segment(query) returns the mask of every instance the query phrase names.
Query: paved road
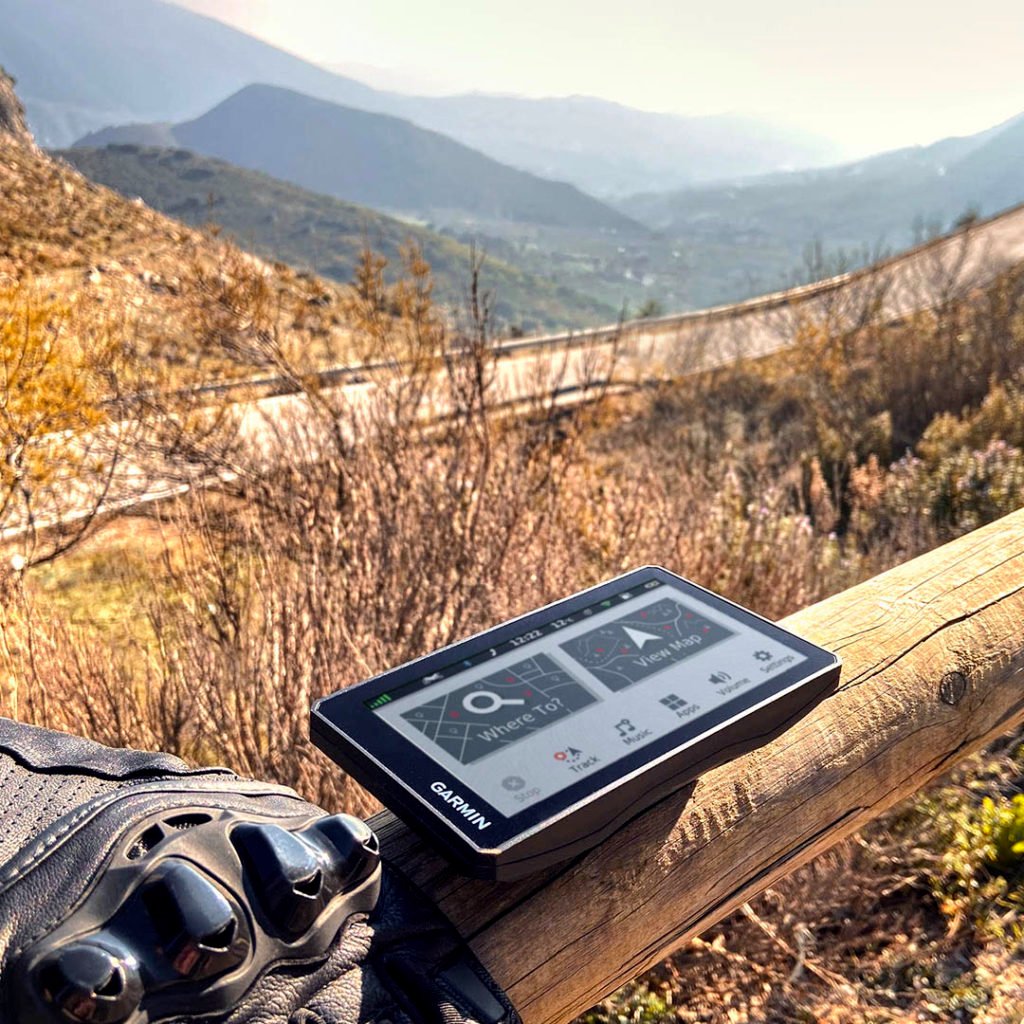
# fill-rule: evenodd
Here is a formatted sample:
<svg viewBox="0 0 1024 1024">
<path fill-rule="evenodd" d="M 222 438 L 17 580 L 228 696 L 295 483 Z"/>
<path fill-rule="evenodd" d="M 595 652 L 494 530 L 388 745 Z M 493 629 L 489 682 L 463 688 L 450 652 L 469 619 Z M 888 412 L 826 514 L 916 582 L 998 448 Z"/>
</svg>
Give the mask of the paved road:
<svg viewBox="0 0 1024 1024">
<path fill-rule="evenodd" d="M 726 364 L 739 356 L 763 356 L 790 344 L 800 321 L 830 321 L 835 328 L 849 327 L 868 319 L 890 322 L 970 292 L 1010 266 L 1024 262 L 1024 205 L 864 270 L 722 307 L 578 332 L 534 337 L 504 344 L 495 370 L 494 393 L 513 409 L 547 390 L 558 388 L 560 402 L 568 404 L 586 398 L 588 381 L 607 377 L 614 362 L 614 379 L 624 389 L 654 378 L 673 377 Z M 206 477 L 190 481 L 125 460 L 111 480 L 67 482 L 47 498 L 54 511 L 37 513 L 36 529 L 44 529 L 55 519 L 67 523 L 87 515 L 104 487 L 103 510 L 111 512 L 177 495 Z M 251 399 L 254 384 L 211 384 L 195 389 L 198 398 L 211 397 L 229 403 L 245 395 L 248 400 L 235 402 L 239 439 L 250 451 L 273 453 L 281 424 L 310 422 L 310 410 L 302 394 L 279 394 L 288 383 L 272 377 L 258 384 L 267 397 Z M 320 375 L 325 395 L 346 408 L 367 410 L 379 392 L 379 380 L 395 373 L 393 367 L 341 367 Z M 25 534 L 24 522 L 12 522 L 0 534 L 0 539 L 13 540 Z M 443 397 L 424 409 L 424 416 L 441 418 L 447 411 Z M 315 457 L 315 442 L 309 437 L 304 457 Z M 111 428 L 114 434 L 125 431 L 125 423 Z"/>
</svg>

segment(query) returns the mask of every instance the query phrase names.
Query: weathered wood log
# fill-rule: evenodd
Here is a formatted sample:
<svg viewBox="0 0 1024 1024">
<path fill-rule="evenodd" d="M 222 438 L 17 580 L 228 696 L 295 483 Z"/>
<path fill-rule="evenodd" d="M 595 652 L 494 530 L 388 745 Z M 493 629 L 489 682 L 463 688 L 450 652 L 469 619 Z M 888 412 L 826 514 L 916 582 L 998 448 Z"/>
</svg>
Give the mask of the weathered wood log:
<svg viewBox="0 0 1024 1024">
<path fill-rule="evenodd" d="M 845 662 L 840 688 L 804 720 L 768 746 L 702 776 L 691 796 L 684 793 L 661 802 L 585 857 L 548 874 L 505 885 L 461 879 L 417 837 L 386 812 L 374 820 L 388 854 L 436 900 L 508 993 L 527 1024 L 562 1024 L 785 875 L 850 834 L 990 740 L 1024 719 L 1024 510 L 789 617 L 787 627 L 839 653 Z"/>
</svg>

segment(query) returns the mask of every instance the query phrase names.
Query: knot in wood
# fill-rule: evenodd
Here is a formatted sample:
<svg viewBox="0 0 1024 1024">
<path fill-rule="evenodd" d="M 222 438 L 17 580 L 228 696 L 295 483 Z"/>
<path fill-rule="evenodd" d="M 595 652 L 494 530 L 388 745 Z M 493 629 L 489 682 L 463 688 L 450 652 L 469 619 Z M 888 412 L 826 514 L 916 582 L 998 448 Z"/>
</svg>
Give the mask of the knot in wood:
<svg viewBox="0 0 1024 1024">
<path fill-rule="evenodd" d="M 940 700 L 947 705 L 954 707 L 960 703 L 968 691 L 968 683 L 965 675 L 959 671 L 953 671 L 945 674 L 940 682 L 939 693 Z"/>
</svg>

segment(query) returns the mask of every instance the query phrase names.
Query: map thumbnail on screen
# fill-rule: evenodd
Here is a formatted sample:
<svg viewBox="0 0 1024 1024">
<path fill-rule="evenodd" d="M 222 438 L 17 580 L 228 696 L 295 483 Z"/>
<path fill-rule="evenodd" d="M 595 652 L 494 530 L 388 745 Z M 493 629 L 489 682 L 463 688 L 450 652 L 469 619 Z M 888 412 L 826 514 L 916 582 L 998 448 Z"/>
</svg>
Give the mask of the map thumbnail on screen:
<svg viewBox="0 0 1024 1024">
<path fill-rule="evenodd" d="M 560 646 L 569 656 L 592 673 L 611 690 L 618 691 L 684 660 L 735 634 L 717 623 L 705 618 L 697 611 L 670 598 L 663 599 L 631 612 L 619 619 L 564 642 Z"/>
<path fill-rule="evenodd" d="M 402 717 L 422 731 L 425 736 L 464 764 L 468 764 L 496 750 L 501 749 L 596 702 L 597 698 L 546 654 L 538 654 L 403 713 Z"/>
</svg>

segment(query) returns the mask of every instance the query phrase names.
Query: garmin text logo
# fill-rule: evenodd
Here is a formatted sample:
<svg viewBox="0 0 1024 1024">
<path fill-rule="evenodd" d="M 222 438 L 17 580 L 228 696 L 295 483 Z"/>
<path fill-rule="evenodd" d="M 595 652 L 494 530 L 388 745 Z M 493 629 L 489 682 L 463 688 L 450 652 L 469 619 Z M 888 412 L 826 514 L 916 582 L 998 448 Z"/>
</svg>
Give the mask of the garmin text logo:
<svg viewBox="0 0 1024 1024">
<path fill-rule="evenodd" d="M 430 787 L 433 792 L 476 827 L 482 831 L 489 827 L 491 823 L 473 807 L 466 802 L 462 797 L 454 793 L 441 782 L 433 782 Z"/>
</svg>

